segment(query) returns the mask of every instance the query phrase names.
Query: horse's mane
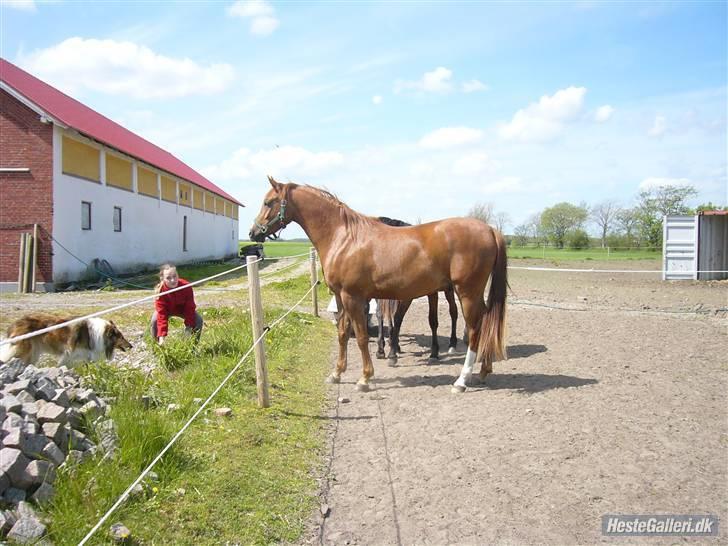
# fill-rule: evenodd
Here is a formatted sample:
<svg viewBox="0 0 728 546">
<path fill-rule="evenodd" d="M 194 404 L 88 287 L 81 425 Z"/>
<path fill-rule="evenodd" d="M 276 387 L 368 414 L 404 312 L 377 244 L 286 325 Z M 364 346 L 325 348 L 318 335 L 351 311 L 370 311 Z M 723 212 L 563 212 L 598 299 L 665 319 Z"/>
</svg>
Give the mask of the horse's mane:
<svg viewBox="0 0 728 546">
<path fill-rule="evenodd" d="M 362 228 L 366 229 L 379 221 L 375 218 L 365 215 L 354 210 L 329 191 L 321 188 L 309 185 L 305 185 L 305 187 L 312 190 L 331 203 L 337 206 L 339 210 L 340 216 L 346 226 L 347 230 L 351 235 L 356 236 Z"/>
</svg>

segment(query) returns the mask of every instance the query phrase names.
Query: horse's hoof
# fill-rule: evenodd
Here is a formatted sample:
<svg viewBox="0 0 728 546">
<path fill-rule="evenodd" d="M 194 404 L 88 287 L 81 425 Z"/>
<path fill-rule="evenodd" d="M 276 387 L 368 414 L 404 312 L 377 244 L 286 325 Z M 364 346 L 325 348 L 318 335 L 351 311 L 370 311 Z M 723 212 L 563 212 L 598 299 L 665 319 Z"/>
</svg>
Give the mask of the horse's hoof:
<svg viewBox="0 0 728 546">
<path fill-rule="evenodd" d="M 457 385 L 453 385 L 451 388 L 451 393 L 457 394 L 461 394 L 465 392 L 466 391 L 466 387 L 461 386 Z"/>
<path fill-rule="evenodd" d="M 456 352 L 456 348 L 454 347 L 450 347 L 448 350 L 448 354 L 454 354 Z"/>
<path fill-rule="evenodd" d="M 428 358 L 428 362 L 431 363 L 435 363 L 439 362 L 439 356 L 431 356 Z"/>
<path fill-rule="evenodd" d="M 387 361 L 387 365 L 390 367 L 395 367 L 397 363 L 397 358 L 389 358 Z"/>
<path fill-rule="evenodd" d="M 357 383 L 356 386 L 356 390 L 360 392 L 369 392 L 371 386 L 367 383 Z"/>
<path fill-rule="evenodd" d="M 334 374 L 330 374 L 326 379 L 325 382 L 328 384 L 339 384 L 340 382 L 340 377 L 335 376 Z"/>
<path fill-rule="evenodd" d="M 377 359 L 381 359 L 380 360 L 385 358 L 385 354 L 383 353 L 377 353 L 376 356 Z"/>
</svg>

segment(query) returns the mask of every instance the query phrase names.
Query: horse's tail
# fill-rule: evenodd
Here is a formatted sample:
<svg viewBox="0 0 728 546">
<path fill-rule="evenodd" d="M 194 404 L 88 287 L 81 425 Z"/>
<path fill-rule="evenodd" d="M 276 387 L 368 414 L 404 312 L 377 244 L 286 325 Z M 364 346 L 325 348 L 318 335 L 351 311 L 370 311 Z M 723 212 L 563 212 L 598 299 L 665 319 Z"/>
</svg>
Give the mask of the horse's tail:
<svg viewBox="0 0 728 546">
<path fill-rule="evenodd" d="M 507 263 L 506 242 L 500 231 L 494 230 L 497 251 L 495 263 L 491 275 L 491 281 L 486 310 L 481 320 L 480 333 L 476 361 L 491 362 L 497 359 L 507 359 L 505 339 L 506 327 L 506 303 L 508 283 L 507 278 Z"/>
<path fill-rule="evenodd" d="M 399 306 L 400 301 L 396 300 L 381 299 L 377 300 L 377 304 L 382 314 L 383 319 L 391 323 L 394 321 L 394 316 Z"/>
</svg>

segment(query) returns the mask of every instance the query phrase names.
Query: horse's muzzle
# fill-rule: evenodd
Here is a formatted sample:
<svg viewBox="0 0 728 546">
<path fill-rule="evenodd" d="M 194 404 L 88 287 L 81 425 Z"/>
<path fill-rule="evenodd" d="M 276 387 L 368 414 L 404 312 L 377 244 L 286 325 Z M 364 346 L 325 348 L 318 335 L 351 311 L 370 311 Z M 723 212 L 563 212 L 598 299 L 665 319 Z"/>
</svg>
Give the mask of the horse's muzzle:
<svg viewBox="0 0 728 546">
<path fill-rule="evenodd" d="M 260 242 L 264 242 L 266 237 L 265 233 L 261 232 L 258 228 L 254 227 L 250 230 L 249 234 L 249 238 L 251 241 Z"/>
</svg>

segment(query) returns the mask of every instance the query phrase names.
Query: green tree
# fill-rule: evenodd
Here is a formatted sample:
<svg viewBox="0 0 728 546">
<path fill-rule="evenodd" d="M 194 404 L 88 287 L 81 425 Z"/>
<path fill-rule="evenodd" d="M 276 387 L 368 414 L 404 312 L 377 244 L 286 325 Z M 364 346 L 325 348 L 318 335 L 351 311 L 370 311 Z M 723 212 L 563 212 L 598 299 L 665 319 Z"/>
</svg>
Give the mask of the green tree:
<svg viewBox="0 0 728 546">
<path fill-rule="evenodd" d="M 467 216 L 479 219 L 486 223 L 490 224 L 493 220 L 494 216 L 494 207 L 492 203 L 487 202 L 485 203 L 477 203 L 472 206 L 467 215 Z"/>
<path fill-rule="evenodd" d="M 664 215 L 691 214 L 691 210 L 686 203 L 686 199 L 697 195 L 697 190 L 692 185 L 681 185 L 679 186 L 661 186 L 640 192 L 636 209 L 637 213 L 637 222 L 640 238 L 650 246 L 657 247 L 662 246 L 663 219 Z"/>
<path fill-rule="evenodd" d="M 518 225 L 514 229 L 513 237 L 515 245 L 523 247 L 528 243 L 529 237 L 530 227 L 526 223 Z"/>
<path fill-rule="evenodd" d="M 582 206 L 576 206 L 566 202 L 562 202 L 544 210 L 541 214 L 541 227 L 545 235 L 559 248 L 563 248 L 566 236 L 569 232 L 582 227 L 587 218 L 588 214 L 586 207 Z"/>
<path fill-rule="evenodd" d="M 714 211 L 728 211 L 728 206 L 724 206 L 716 205 L 712 204 L 712 202 L 708 202 L 707 204 L 703 204 L 699 205 L 696 209 L 697 212 Z"/>
</svg>

